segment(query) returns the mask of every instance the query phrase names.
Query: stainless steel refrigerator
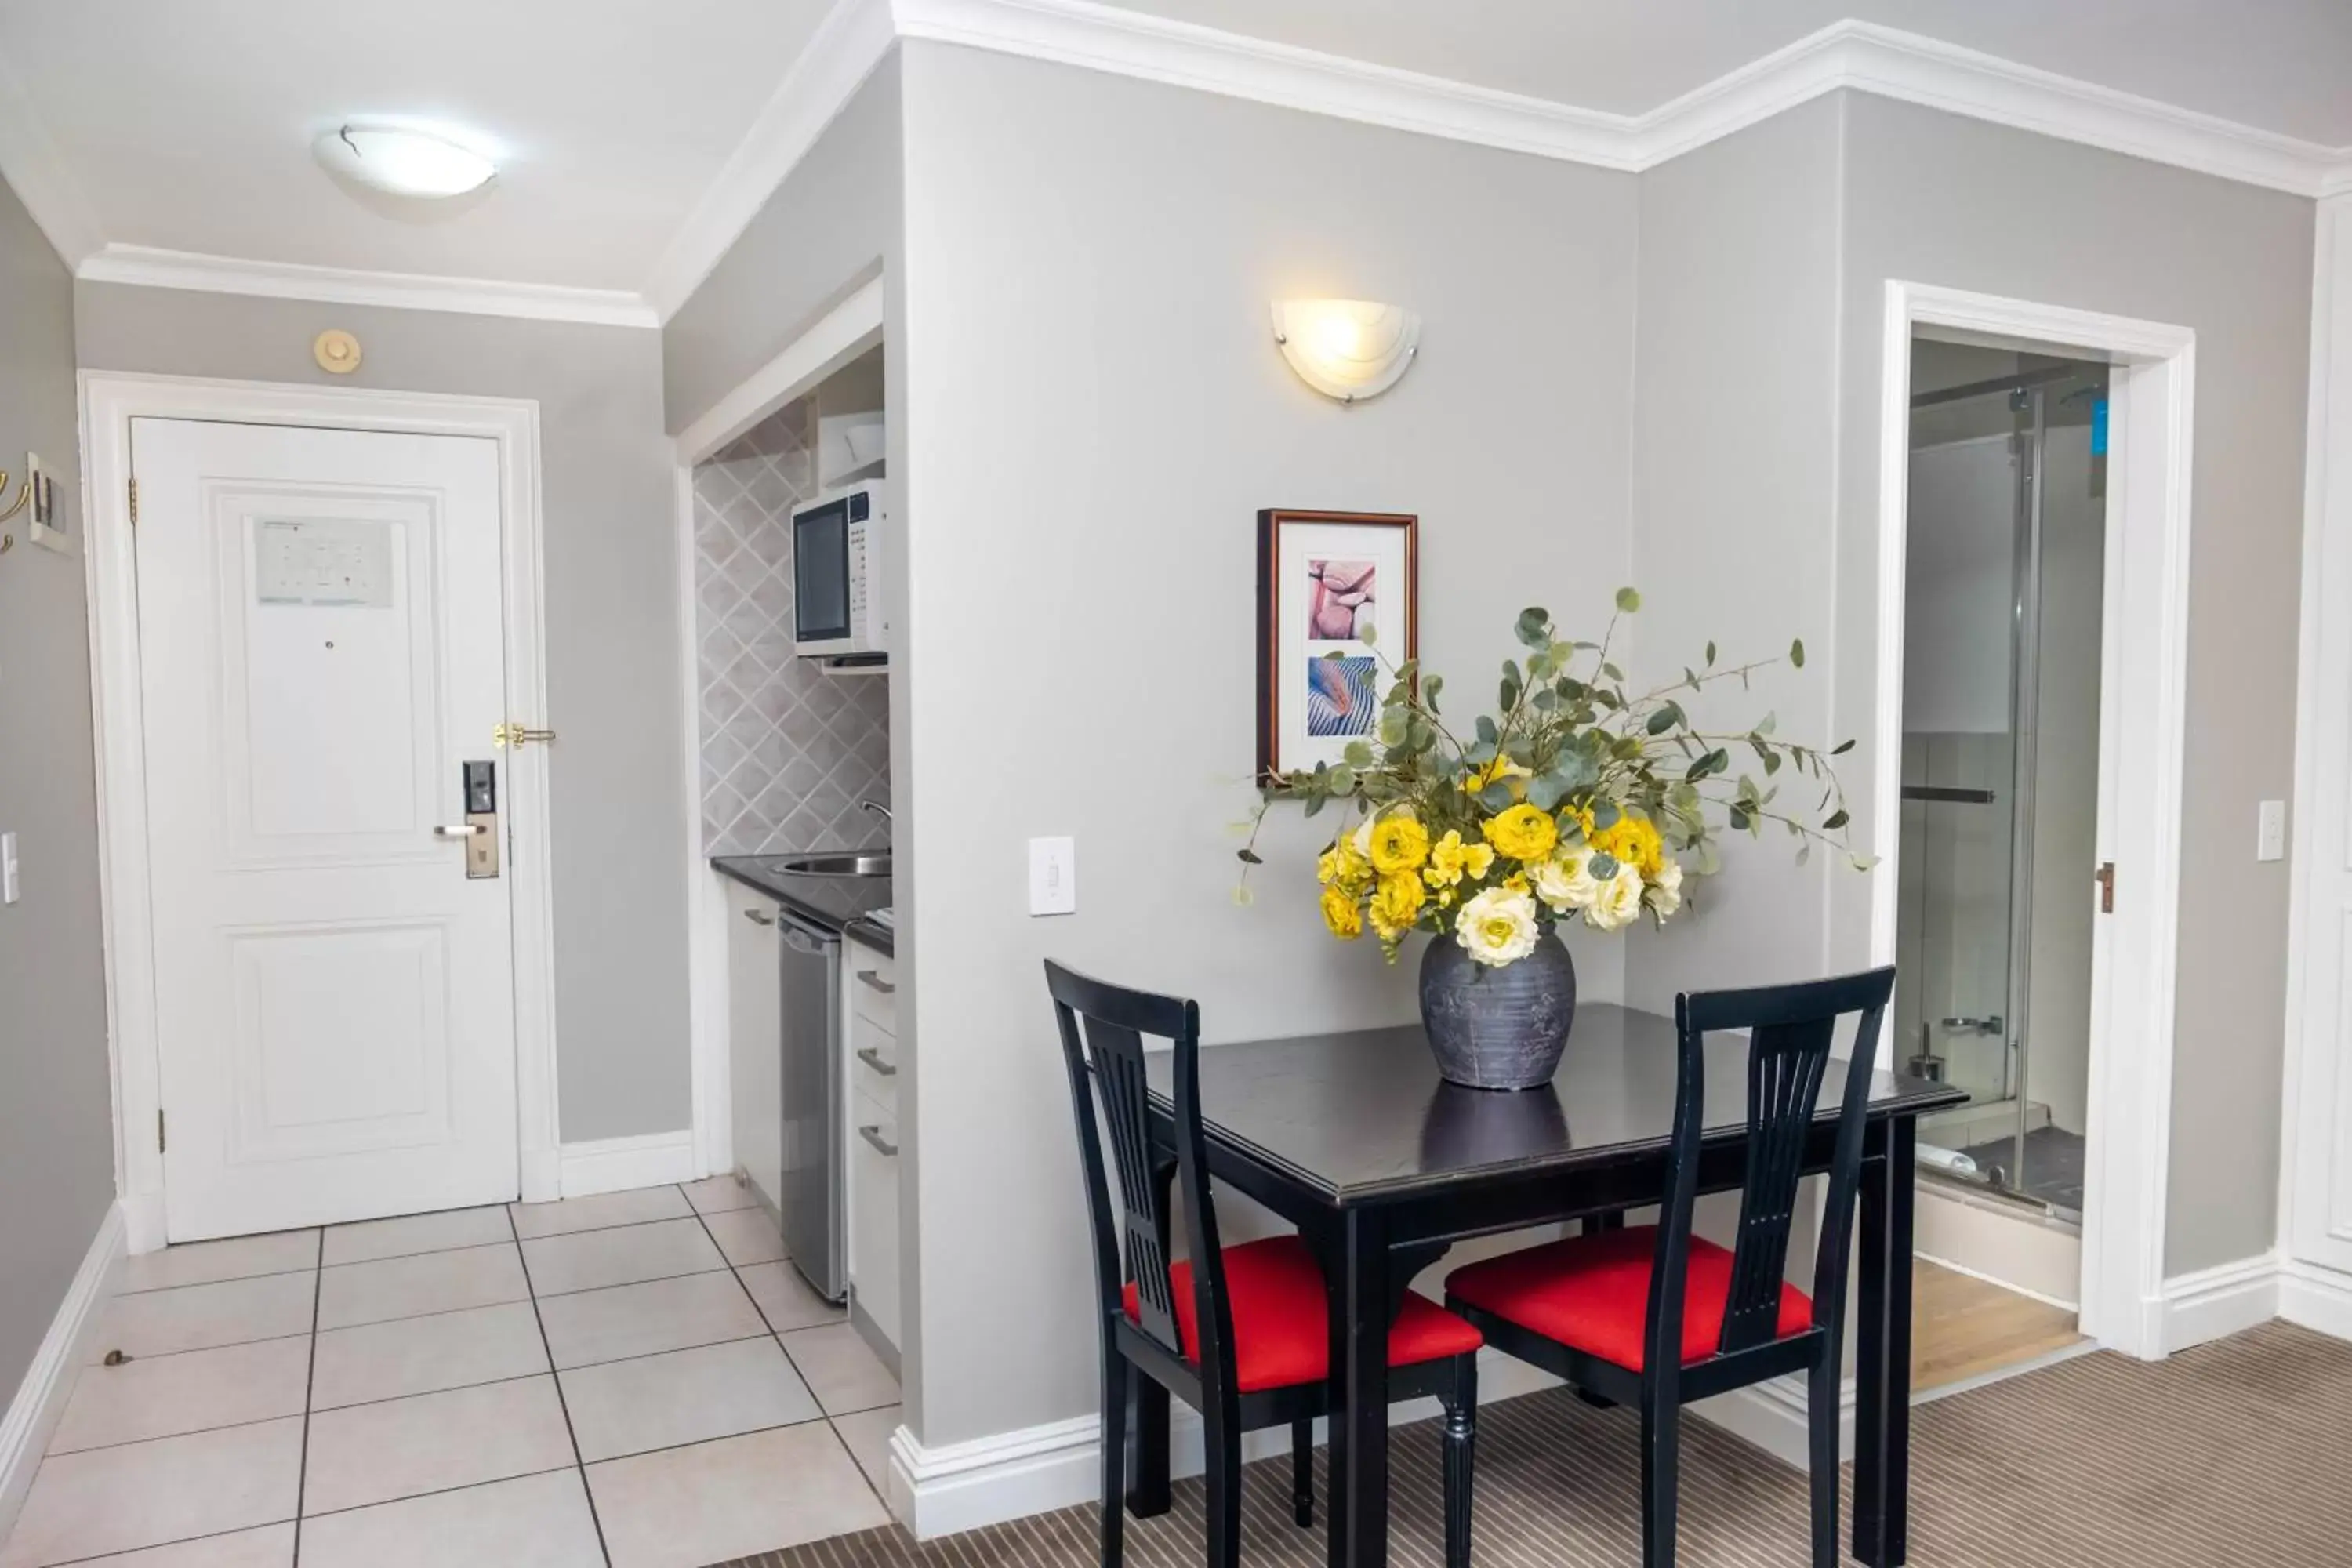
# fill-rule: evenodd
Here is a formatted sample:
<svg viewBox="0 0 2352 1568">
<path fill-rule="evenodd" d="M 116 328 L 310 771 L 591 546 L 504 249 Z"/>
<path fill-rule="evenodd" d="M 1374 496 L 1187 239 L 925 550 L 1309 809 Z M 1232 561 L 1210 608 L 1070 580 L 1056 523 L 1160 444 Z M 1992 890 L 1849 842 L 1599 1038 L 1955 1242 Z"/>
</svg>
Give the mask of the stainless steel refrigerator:
<svg viewBox="0 0 2352 1568">
<path fill-rule="evenodd" d="M 790 1259 L 815 1291 L 837 1303 L 846 1296 L 845 1242 L 845 1152 L 843 1142 L 845 1076 L 842 1062 L 844 1002 L 840 986 L 840 935 L 800 920 L 788 908 L 779 910 L 781 1010 L 782 1154 L 780 1206 L 783 1235 Z"/>
</svg>

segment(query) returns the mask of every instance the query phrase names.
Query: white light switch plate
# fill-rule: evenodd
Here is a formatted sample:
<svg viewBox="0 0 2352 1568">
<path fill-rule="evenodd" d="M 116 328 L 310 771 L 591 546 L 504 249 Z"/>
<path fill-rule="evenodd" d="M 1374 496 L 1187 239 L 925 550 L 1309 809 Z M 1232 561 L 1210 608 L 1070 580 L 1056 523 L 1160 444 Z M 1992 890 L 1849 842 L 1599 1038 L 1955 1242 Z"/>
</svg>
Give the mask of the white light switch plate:
<svg viewBox="0 0 2352 1568">
<path fill-rule="evenodd" d="M 2286 808 L 2284 800 L 2267 800 L 2260 803 L 2258 814 L 2258 834 L 2257 860 L 2262 861 L 2277 861 L 2284 858 L 2285 844 Z"/>
<path fill-rule="evenodd" d="M 1075 858 L 1074 839 L 1068 837 L 1041 837 L 1029 840 L 1029 906 L 1032 915 L 1070 914 L 1076 911 Z"/>
<path fill-rule="evenodd" d="M 19 901 L 19 867 L 16 835 L 13 832 L 0 833 L 0 905 L 13 905 Z"/>
</svg>

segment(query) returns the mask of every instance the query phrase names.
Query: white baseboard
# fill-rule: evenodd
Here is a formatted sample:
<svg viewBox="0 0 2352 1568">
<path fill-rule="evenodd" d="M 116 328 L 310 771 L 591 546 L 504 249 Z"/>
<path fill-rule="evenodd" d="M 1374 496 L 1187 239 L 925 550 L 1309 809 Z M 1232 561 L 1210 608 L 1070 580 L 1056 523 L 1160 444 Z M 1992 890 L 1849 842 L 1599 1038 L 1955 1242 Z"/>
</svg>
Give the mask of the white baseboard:
<svg viewBox="0 0 2352 1568">
<path fill-rule="evenodd" d="M 105 1303 L 111 1298 L 125 1254 L 126 1219 L 122 1204 L 110 1205 L 46 1334 L 0 1422 L 0 1541 L 10 1531 L 72 1390 L 76 1373 L 89 1358 L 90 1339 L 100 1331 Z"/>
<path fill-rule="evenodd" d="M 2164 1282 L 2156 1342 L 2164 1355 L 2249 1330 L 2281 1315 L 2282 1273 L 2275 1254 L 2267 1254 L 2168 1279 Z"/>
<path fill-rule="evenodd" d="M 1088 1415 L 951 1445 L 926 1447 L 903 1426 L 892 1436 L 887 1502 L 893 1513 L 919 1540 L 928 1540 L 1093 1500 L 1099 1496 L 1100 1456 L 1098 1421 Z M 1557 1385 L 1558 1381 L 1525 1363 L 1489 1351 L 1479 1357 L 1480 1405 L 1485 1408 L 1509 1398 Z M 1171 1474 L 1177 1479 L 1201 1473 L 1205 1465 L 1202 1426 L 1198 1414 L 1178 1403 L 1171 1422 Z M 1244 1458 L 1256 1459 L 1288 1451 L 1287 1430 L 1274 1428 L 1251 1434 L 1244 1439 Z M 1389 1414 L 1391 1426 L 1429 1418 L 1439 1412 L 1437 1401 L 1427 1398 L 1395 1404 Z M 1318 1421 L 1317 1443 L 1324 1442 L 1324 1424 Z"/>
<path fill-rule="evenodd" d="M 132 1257 L 159 1250 L 167 1245 L 164 1201 L 161 1193 L 129 1195 L 120 1199 L 118 1205 L 124 1214 L 125 1252 Z"/>
<path fill-rule="evenodd" d="M 1802 1377 L 1786 1376 L 1694 1404 L 1688 1410 L 1786 1465 L 1801 1470 L 1810 1468 L 1808 1398 Z M 1855 1381 L 1847 1377 L 1841 1385 L 1839 1438 L 1841 1461 L 1853 1458 L 1857 1392 Z"/>
<path fill-rule="evenodd" d="M 695 1180 L 700 1176 L 696 1139 L 691 1128 L 668 1132 L 563 1144 L 560 1152 L 560 1191 L 562 1197 L 571 1198 Z"/>
<path fill-rule="evenodd" d="M 2352 1277 L 2299 1260 L 2288 1260 L 2278 1267 L 2278 1316 L 2300 1326 L 2341 1339 L 2352 1340 Z"/>
</svg>

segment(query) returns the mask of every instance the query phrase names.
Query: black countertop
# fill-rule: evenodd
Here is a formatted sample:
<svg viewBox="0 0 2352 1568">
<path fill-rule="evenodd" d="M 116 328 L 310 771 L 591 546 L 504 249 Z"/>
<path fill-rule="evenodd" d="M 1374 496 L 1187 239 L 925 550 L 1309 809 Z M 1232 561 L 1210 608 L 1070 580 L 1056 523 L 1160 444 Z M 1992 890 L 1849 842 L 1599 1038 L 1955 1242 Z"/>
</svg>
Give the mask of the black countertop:
<svg viewBox="0 0 2352 1568">
<path fill-rule="evenodd" d="M 782 906 L 809 923 L 895 955 L 893 930 L 870 919 L 874 911 L 892 906 L 892 883 L 889 878 L 856 877 L 815 877 L 783 873 L 776 868 L 790 855 L 714 856 L 709 864 L 721 874 L 774 898 Z"/>
<path fill-rule="evenodd" d="M 1207 1122 L 1344 1202 L 1438 1186 L 1470 1172 L 1498 1164 L 1561 1167 L 1669 1145 L 1677 1089 L 1677 1043 L 1673 1019 L 1617 1005 L 1580 1005 L 1560 1065 L 1551 1084 L 1516 1093 L 1454 1087 L 1441 1079 L 1420 1024 L 1202 1047 L 1200 1058 L 1202 1110 Z M 1707 1039 L 1705 1129 L 1713 1136 L 1744 1126 L 1748 1095 L 1746 1040 L 1717 1035 Z M 1966 1101 L 1961 1089 L 1880 1069 L 1873 1073 L 1870 1116 L 1915 1115 Z M 1846 1062 L 1832 1060 L 1819 1092 L 1817 1120 L 1834 1122 L 1843 1099 Z M 1149 1083 L 1159 1097 L 1168 1094 L 1172 1056 L 1155 1052 L 1148 1059 Z"/>
</svg>

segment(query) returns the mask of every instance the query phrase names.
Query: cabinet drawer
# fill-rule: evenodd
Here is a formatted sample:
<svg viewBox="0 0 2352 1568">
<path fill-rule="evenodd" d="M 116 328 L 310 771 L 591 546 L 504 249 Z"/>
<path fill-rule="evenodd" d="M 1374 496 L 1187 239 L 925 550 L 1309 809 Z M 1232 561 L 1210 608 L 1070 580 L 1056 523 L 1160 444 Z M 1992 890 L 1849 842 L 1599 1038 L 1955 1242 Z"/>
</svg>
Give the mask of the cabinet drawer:
<svg viewBox="0 0 2352 1568">
<path fill-rule="evenodd" d="M 845 944 L 845 961 L 849 972 L 847 987 L 854 1014 L 893 1034 L 897 1032 L 897 989 L 894 960 L 889 956 L 854 942 Z"/>
<path fill-rule="evenodd" d="M 875 1101 L 877 1108 L 896 1120 L 898 1106 L 899 1052 L 896 1037 L 865 1016 L 852 1016 L 849 1034 L 851 1052 L 849 1077 L 854 1091 Z"/>
<path fill-rule="evenodd" d="M 899 1345 L 898 1138 L 896 1118 L 867 1096 L 856 1093 L 850 1100 L 852 1128 L 849 1152 L 849 1268 L 851 1288 L 858 1304 L 892 1345 Z"/>
</svg>

